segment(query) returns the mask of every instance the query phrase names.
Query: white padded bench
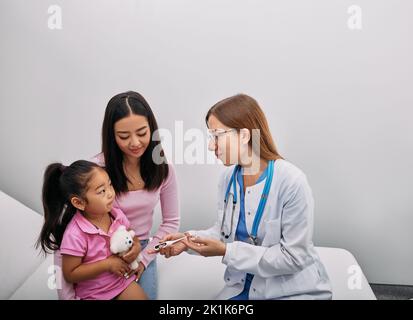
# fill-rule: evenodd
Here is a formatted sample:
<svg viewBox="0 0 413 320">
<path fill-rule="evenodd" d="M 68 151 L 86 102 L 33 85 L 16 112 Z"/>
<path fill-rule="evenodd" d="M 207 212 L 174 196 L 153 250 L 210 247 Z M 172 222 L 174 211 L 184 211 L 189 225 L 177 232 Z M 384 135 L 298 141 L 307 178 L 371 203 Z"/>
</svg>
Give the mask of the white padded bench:
<svg viewBox="0 0 413 320">
<path fill-rule="evenodd" d="M 2 239 L 11 239 L 7 242 L 1 242 L 1 260 L 0 279 L 2 286 L 0 293 L 0 299 L 57 299 L 57 293 L 54 288 L 53 261 L 52 255 L 43 260 L 34 247 L 34 243 L 40 231 L 43 218 L 37 213 L 0 191 L 0 209 L 2 213 L 0 226 Z M 212 257 L 206 258 L 184 253 L 179 256 L 168 259 L 158 255 L 159 294 L 158 298 L 162 300 L 190 300 L 213 299 L 223 286 L 223 275 L 225 267 L 221 262 L 221 257 Z M 333 299 L 340 300 L 351 299 L 355 300 L 362 299 L 375 299 L 375 296 L 363 274 L 361 288 L 350 289 L 348 283 L 350 266 L 360 267 L 352 254 L 344 249 L 316 247 L 332 283 L 333 293 Z"/>
<path fill-rule="evenodd" d="M 175 299 L 179 300 L 198 299 L 213 299 L 216 294 L 222 289 L 224 281 L 223 277 L 225 265 L 221 263 L 222 257 L 210 257 L 206 258 L 198 256 L 182 253 L 181 255 L 167 259 L 161 256 L 158 260 L 159 292 L 158 299 Z M 364 274 L 362 274 L 361 284 L 361 288 L 350 289 L 348 285 L 349 272 L 349 268 L 353 266 L 360 267 L 351 253 L 343 249 L 333 248 L 315 247 L 318 253 L 322 262 L 324 263 L 332 285 L 334 300 L 369 300 L 376 299 L 374 294 Z"/>
</svg>

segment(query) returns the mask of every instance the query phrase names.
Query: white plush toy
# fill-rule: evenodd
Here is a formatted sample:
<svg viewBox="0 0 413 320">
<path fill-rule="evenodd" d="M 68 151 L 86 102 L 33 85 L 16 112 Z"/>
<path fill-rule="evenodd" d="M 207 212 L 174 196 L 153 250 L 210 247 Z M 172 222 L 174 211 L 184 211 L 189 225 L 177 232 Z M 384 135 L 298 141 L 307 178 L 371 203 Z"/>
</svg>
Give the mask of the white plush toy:
<svg viewBox="0 0 413 320">
<path fill-rule="evenodd" d="M 134 235 L 135 237 L 135 233 L 133 230 L 127 231 L 125 226 L 121 225 L 112 235 L 110 241 L 110 249 L 113 254 L 117 254 L 121 257 L 125 255 L 130 249 L 133 245 L 134 241 L 133 240 Z M 140 254 L 136 260 L 129 265 L 132 270 L 136 270 L 138 268 L 140 260 Z"/>
</svg>

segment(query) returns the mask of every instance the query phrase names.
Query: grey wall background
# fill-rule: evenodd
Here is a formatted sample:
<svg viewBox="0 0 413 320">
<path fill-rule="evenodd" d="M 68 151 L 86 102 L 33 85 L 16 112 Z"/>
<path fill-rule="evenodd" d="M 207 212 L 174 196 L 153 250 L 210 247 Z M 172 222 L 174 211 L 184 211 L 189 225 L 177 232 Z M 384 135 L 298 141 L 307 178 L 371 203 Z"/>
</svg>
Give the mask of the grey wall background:
<svg viewBox="0 0 413 320">
<path fill-rule="evenodd" d="M 307 173 L 316 200 L 315 245 L 346 248 L 355 255 L 370 282 L 413 285 L 413 205 L 412 194 L 413 132 L 411 122 L 413 116 L 412 57 L 413 3 L 409 1 L 371 1 L 321 0 L 306 1 L 186 0 L 110 1 L 96 0 L 46 1 L 0 0 L 0 146 L 1 150 L 0 189 L 42 214 L 40 192 L 44 167 L 51 161 L 62 161 L 67 164 L 80 158 L 87 158 L 99 152 L 101 124 L 106 103 L 112 95 L 125 90 L 137 90 L 146 97 L 156 113 L 160 126 L 174 131 L 175 120 L 183 121 L 184 129 L 197 128 L 204 130 L 204 114 L 218 100 L 239 92 L 249 93 L 259 101 L 267 116 L 280 153 Z M 216 184 L 223 166 L 177 164 L 182 213 L 182 229 L 209 227 L 215 217 Z M 363 29 L 354 31 L 347 28 L 348 6 L 358 4 L 363 9 Z M 49 30 L 47 8 L 53 4 L 62 6 L 63 30 Z M 174 151 L 168 157 L 174 162 Z M 156 224 L 160 215 L 157 208 Z"/>
</svg>

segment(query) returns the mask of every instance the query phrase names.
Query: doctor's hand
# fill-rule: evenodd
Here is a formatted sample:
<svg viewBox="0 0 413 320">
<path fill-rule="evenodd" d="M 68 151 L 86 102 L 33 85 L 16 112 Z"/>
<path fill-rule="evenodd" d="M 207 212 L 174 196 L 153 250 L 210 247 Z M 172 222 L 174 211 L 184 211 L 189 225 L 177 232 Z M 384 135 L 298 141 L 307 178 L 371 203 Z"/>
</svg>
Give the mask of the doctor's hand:
<svg viewBox="0 0 413 320">
<path fill-rule="evenodd" d="M 212 256 L 224 256 L 226 252 L 226 244 L 219 240 L 211 238 L 192 237 L 188 237 L 186 240 L 180 241 L 184 244 L 189 248 L 197 252 L 201 255 L 205 257 Z"/>
<path fill-rule="evenodd" d="M 176 256 L 187 250 L 187 246 L 182 242 L 184 241 L 180 241 L 175 243 L 174 244 L 161 249 L 159 251 L 153 250 L 148 250 L 148 253 L 151 254 L 158 253 L 165 256 L 167 258 L 171 257 L 172 256 Z M 160 242 L 174 240 L 176 240 L 186 236 L 190 236 L 190 234 L 186 233 L 174 233 L 168 235 L 163 238 Z"/>
</svg>

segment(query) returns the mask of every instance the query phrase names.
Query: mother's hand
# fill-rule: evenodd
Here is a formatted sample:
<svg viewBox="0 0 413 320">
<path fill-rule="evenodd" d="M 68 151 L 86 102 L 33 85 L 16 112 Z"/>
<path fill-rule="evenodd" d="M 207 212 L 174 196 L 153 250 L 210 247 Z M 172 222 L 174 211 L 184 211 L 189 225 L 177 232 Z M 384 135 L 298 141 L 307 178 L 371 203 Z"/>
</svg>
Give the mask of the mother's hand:
<svg viewBox="0 0 413 320">
<path fill-rule="evenodd" d="M 201 255 L 206 257 L 209 256 L 224 256 L 226 252 L 226 244 L 219 240 L 211 238 L 192 237 L 188 237 L 187 239 L 180 241 L 184 244 L 189 248 L 197 252 Z"/>
</svg>

